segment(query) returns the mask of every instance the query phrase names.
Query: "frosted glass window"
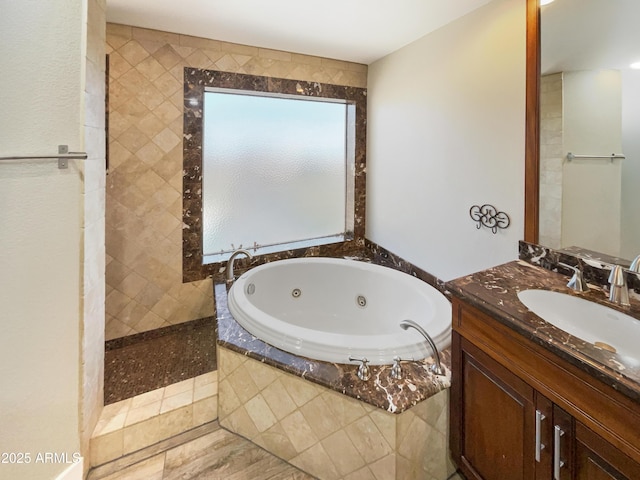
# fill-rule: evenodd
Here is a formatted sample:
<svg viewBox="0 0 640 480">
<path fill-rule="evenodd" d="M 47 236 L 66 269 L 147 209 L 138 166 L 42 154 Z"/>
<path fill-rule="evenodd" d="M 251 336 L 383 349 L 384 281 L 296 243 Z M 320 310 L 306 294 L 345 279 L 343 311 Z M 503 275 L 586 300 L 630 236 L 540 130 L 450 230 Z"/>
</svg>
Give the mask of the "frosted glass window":
<svg viewBox="0 0 640 480">
<path fill-rule="evenodd" d="M 247 248 L 256 253 L 268 253 L 285 249 L 343 241 L 347 230 L 347 157 L 352 153 L 349 144 L 353 135 L 348 132 L 350 104 L 343 102 L 295 97 L 269 96 L 215 90 L 204 93 L 203 144 L 203 249 L 204 264 L 224 260 L 237 248 Z"/>
</svg>

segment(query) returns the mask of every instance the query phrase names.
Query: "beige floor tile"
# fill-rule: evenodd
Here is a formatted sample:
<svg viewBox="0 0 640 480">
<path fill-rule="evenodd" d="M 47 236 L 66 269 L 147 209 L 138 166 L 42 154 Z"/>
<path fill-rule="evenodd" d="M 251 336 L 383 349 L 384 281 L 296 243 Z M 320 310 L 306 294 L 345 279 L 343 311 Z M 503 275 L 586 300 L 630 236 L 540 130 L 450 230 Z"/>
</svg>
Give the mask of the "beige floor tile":
<svg viewBox="0 0 640 480">
<path fill-rule="evenodd" d="M 193 402 L 193 390 L 190 389 L 172 396 L 166 396 L 162 401 L 160 412 L 161 414 L 189 405 Z"/>
<path fill-rule="evenodd" d="M 166 439 L 189 430 L 193 427 L 193 406 L 191 403 L 180 408 L 171 410 L 159 416 L 159 437 L 162 439 Z"/>
<path fill-rule="evenodd" d="M 227 453 L 227 449 L 233 448 L 234 444 L 229 441 L 229 433 L 221 429 L 187 443 L 176 447 L 167 452 L 165 468 L 165 479 L 192 478 L 206 470 L 217 461 L 218 465 L 222 464 L 221 459 L 226 457 Z"/>
<path fill-rule="evenodd" d="M 133 397 L 131 405 L 131 409 L 136 409 L 149 404 L 161 401 L 164 395 L 164 388 L 159 388 Z"/>
<path fill-rule="evenodd" d="M 160 427 L 159 421 L 159 417 L 154 417 L 148 420 L 124 428 L 124 454 L 128 454 L 151 445 L 161 440 L 159 431 Z"/>
<path fill-rule="evenodd" d="M 309 476 L 244 439 L 227 431 L 220 430 L 168 451 L 166 458 L 164 480 L 191 479 L 203 479 L 246 480 L 262 479 L 313 480 Z"/>
<path fill-rule="evenodd" d="M 218 418 L 217 403 L 218 396 L 203 399 L 193 403 L 193 426 L 203 425 L 204 424 L 215 420 Z"/>
<path fill-rule="evenodd" d="M 94 430 L 92 437 L 96 437 L 108 434 L 115 431 L 123 428 L 125 423 L 128 412 L 124 410 L 124 412 L 117 415 L 113 417 L 105 417 L 101 415 L 100 419 L 97 424 Z"/>
<path fill-rule="evenodd" d="M 164 398 L 171 397 L 189 390 L 192 391 L 194 387 L 194 377 L 186 380 L 166 386 L 164 389 Z"/>
<path fill-rule="evenodd" d="M 122 414 L 127 412 L 130 407 L 132 402 L 131 398 L 114 403 L 104 406 L 104 407 L 101 413 L 101 418 L 111 418 Z"/>
<path fill-rule="evenodd" d="M 103 478 L 102 480 L 162 480 L 165 460 L 165 454 L 163 453 L 136 464 Z"/>
<path fill-rule="evenodd" d="M 194 382 L 196 388 L 210 383 L 217 382 L 218 378 L 217 370 L 195 377 Z"/>
<path fill-rule="evenodd" d="M 123 455 L 123 430 L 116 430 L 116 431 L 97 437 L 91 438 L 91 465 L 100 465 L 120 457 Z"/>
<path fill-rule="evenodd" d="M 193 400 L 195 402 L 201 400 L 205 398 L 210 397 L 217 395 L 218 391 L 218 386 L 217 381 L 213 381 L 215 382 L 211 382 L 204 384 L 195 386 Z"/>
<path fill-rule="evenodd" d="M 132 408 L 128 414 L 125 422 L 125 426 L 129 426 L 149 419 L 156 416 L 160 413 L 161 401 L 156 401 L 156 402 L 144 405 L 137 408 Z"/>
</svg>

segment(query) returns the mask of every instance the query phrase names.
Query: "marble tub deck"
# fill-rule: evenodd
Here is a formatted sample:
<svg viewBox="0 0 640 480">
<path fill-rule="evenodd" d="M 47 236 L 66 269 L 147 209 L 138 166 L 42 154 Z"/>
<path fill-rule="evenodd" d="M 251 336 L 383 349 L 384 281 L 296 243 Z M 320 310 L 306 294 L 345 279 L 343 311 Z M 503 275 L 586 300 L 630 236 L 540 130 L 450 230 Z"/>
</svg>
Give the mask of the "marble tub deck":
<svg viewBox="0 0 640 480">
<path fill-rule="evenodd" d="M 219 345 L 289 373 L 389 412 L 398 414 L 450 387 L 450 350 L 446 349 L 441 354 L 441 361 L 446 373 L 445 377 L 433 375 L 428 369 L 432 362 L 430 358 L 415 362 L 402 362 L 403 379 L 397 380 L 390 377 L 391 365 L 371 366 L 371 378 L 367 381 L 360 380 L 357 376 L 358 364 L 350 365 L 325 362 L 294 355 L 278 349 L 258 339 L 241 327 L 233 318 L 227 307 L 227 286 L 223 284 L 214 284 L 214 291 Z"/>
<path fill-rule="evenodd" d="M 264 343 L 246 331 L 234 320 L 227 307 L 227 288 L 225 284 L 214 284 L 214 291 L 218 332 L 219 422 L 222 427 L 242 436 L 303 471 L 321 480 L 364 479 L 445 480 L 454 474 L 456 467 L 451 460 L 448 447 L 448 388 L 450 384 L 450 355 L 448 349 L 441 353 L 441 360 L 447 375 L 437 376 L 429 372 L 430 359 L 402 363 L 404 377 L 400 380 L 390 378 L 391 365 L 371 366 L 371 378 L 364 382 L 357 377 L 358 366 L 318 361 L 290 354 Z"/>
</svg>

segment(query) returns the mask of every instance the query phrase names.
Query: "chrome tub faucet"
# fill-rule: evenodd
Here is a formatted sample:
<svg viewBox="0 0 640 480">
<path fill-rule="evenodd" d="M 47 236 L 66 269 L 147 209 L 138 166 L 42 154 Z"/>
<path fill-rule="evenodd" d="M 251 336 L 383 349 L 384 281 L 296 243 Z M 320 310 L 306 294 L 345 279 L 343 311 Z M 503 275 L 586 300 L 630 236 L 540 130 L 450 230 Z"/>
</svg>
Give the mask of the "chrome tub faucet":
<svg viewBox="0 0 640 480">
<path fill-rule="evenodd" d="M 401 380 L 403 377 L 403 373 L 402 368 L 400 362 L 403 360 L 398 356 L 394 356 L 393 361 L 394 359 L 394 363 L 391 369 L 390 376 L 392 379 Z"/>
<path fill-rule="evenodd" d="M 357 375 L 358 378 L 363 381 L 367 381 L 370 377 L 370 368 L 368 364 L 369 360 L 365 357 L 361 358 L 356 358 L 352 356 L 349 356 L 349 361 L 353 362 L 354 361 L 358 361 L 362 363 L 358 366 Z"/>
<path fill-rule="evenodd" d="M 235 280 L 234 273 L 234 262 L 236 257 L 242 254 L 248 258 L 252 260 L 253 256 L 249 251 L 245 249 L 236 249 L 232 254 L 228 260 L 226 270 L 226 282 L 231 283 Z"/>
<path fill-rule="evenodd" d="M 444 371 L 441 365 L 439 352 L 433 340 L 429 334 L 418 324 L 412 320 L 404 320 L 400 322 L 400 327 L 405 330 L 406 330 L 410 327 L 415 329 L 424 337 L 431 348 L 432 349 L 435 363 L 429 367 L 431 372 L 437 375 L 445 375 Z"/>
</svg>

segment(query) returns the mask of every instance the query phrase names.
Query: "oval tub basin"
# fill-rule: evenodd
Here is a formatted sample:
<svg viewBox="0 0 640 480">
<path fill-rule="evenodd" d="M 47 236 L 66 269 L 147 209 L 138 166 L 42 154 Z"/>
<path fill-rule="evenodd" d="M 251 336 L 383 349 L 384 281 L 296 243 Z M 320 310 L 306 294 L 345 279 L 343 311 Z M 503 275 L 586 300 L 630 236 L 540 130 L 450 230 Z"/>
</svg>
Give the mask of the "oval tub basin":
<svg viewBox="0 0 640 480">
<path fill-rule="evenodd" d="M 417 360 L 433 355 L 424 338 L 415 329 L 403 330 L 399 325 L 402 320 L 410 319 L 420 324 L 430 335 L 440 350 L 449 346 L 451 339 L 451 304 L 437 289 L 414 277 L 390 268 L 354 260 L 312 257 L 281 260 L 255 267 L 238 278 L 230 289 L 228 297 L 229 310 L 237 322 L 250 333 L 267 343 L 287 352 L 322 361 L 348 364 L 350 355 L 357 358 L 366 357 L 372 365 L 392 364 L 394 356 Z"/>
</svg>

